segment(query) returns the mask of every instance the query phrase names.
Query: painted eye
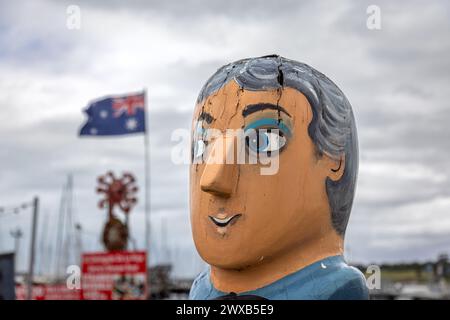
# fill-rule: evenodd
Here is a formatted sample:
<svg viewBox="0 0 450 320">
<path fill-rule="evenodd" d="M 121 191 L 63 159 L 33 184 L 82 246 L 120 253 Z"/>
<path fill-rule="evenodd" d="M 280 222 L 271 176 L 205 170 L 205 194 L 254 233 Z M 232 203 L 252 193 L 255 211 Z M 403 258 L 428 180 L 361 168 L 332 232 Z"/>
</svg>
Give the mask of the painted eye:
<svg viewBox="0 0 450 320">
<path fill-rule="evenodd" d="M 192 143 L 192 159 L 196 159 L 200 157 L 204 154 L 207 144 L 208 143 L 203 140 L 204 132 L 205 134 L 205 130 L 203 127 L 203 122 L 199 120 L 195 126 L 194 135 Z"/>
<path fill-rule="evenodd" d="M 254 134 L 251 134 L 246 137 L 246 142 L 249 149 L 255 152 L 260 153 L 266 152 L 266 153 L 279 151 L 286 143 L 286 139 L 282 133 L 275 129 L 276 132 L 272 132 L 271 129 L 261 129 L 254 131 Z"/>
<path fill-rule="evenodd" d="M 205 151 L 206 145 L 204 141 L 202 140 L 198 140 L 195 145 L 194 150 L 194 158 L 198 158 L 203 155 L 204 151 Z"/>
</svg>

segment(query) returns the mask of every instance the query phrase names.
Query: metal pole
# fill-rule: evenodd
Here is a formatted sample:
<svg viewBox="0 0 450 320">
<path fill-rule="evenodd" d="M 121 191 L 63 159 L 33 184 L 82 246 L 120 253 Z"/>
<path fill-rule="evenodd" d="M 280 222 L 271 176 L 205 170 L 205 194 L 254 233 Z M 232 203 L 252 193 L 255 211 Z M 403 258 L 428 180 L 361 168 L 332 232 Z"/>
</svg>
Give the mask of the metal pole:
<svg viewBox="0 0 450 320">
<path fill-rule="evenodd" d="M 48 213 L 43 216 L 43 218 L 44 218 L 41 230 L 39 258 L 39 273 L 42 275 L 46 269 L 46 262 L 49 260 L 47 254 L 46 245 L 47 247 L 48 223 Z"/>
<path fill-rule="evenodd" d="M 150 266 L 150 258 L 149 260 L 150 252 L 150 217 L 150 168 L 151 170 L 150 163 L 149 130 L 149 126 L 147 112 L 148 114 L 147 101 L 147 91 L 148 90 L 144 89 L 145 123 L 144 141 L 145 159 L 145 164 L 144 168 L 145 172 L 145 241 L 145 245 L 147 256 L 147 261 Z"/>
<path fill-rule="evenodd" d="M 16 255 L 17 257 L 18 255 L 18 254 L 20 243 L 20 239 L 22 236 L 23 235 L 21 230 L 22 229 L 18 228 L 14 230 L 11 230 L 10 232 L 11 236 L 14 238 L 14 251 Z"/>
<path fill-rule="evenodd" d="M 78 254 L 77 255 L 77 262 L 80 266 L 82 258 L 81 260 L 83 250 L 82 235 L 82 227 L 80 223 L 78 223 L 75 225 L 76 233 L 76 241 Z"/>
<path fill-rule="evenodd" d="M 17 257 L 18 255 L 19 246 L 20 240 L 20 236 L 16 235 L 18 236 L 15 236 L 15 240 L 14 251 Z"/>
<path fill-rule="evenodd" d="M 38 211 L 39 201 L 38 197 L 33 198 L 33 211 L 31 240 L 30 251 L 29 267 L 28 278 L 28 287 L 27 298 L 28 300 L 32 300 L 32 289 L 34 270 L 35 251 L 36 235 L 36 231 L 38 215 Z"/>
<path fill-rule="evenodd" d="M 73 229 L 72 208 L 73 186 L 73 179 L 72 174 L 68 174 L 67 179 L 67 191 L 66 206 L 65 215 L 66 213 L 65 222 L 65 226 L 63 236 L 63 241 L 62 246 L 63 244 L 62 262 L 63 262 L 61 270 L 62 270 L 62 277 L 65 272 L 65 270 L 69 264 L 71 257 L 70 253 L 73 253 L 73 247 L 72 249 L 73 244 L 72 240 L 73 236 Z"/>
<path fill-rule="evenodd" d="M 58 279 L 60 274 L 60 269 L 62 252 L 63 246 L 62 248 L 65 221 L 66 205 L 67 199 L 68 182 L 63 184 L 60 202 L 59 212 L 58 216 L 57 225 L 55 249 L 54 254 L 53 253 L 55 263 L 54 268 L 55 278 Z"/>
<path fill-rule="evenodd" d="M 15 264 L 18 265 L 19 252 L 20 244 L 20 239 L 23 235 L 23 234 L 20 228 L 16 228 L 18 229 L 12 230 L 10 232 L 11 235 L 14 239 L 14 246 L 15 260 Z"/>
<path fill-rule="evenodd" d="M 144 90 L 145 130 L 144 134 L 145 166 L 144 165 L 145 171 L 145 240 L 146 244 L 145 245 L 147 261 L 146 281 L 149 288 L 149 278 L 148 271 L 150 267 L 151 232 L 150 215 L 151 207 L 150 200 L 151 196 L 150 187 L 150 173 L 151 169 L 150 162 L 150 156 L 149 133 L 149 122 L 147 102 L 147 91 L 145 88 Z M 148 299 L 150 295 L 150 290 L 148 290 L 146 294 Z"/>
</svg>

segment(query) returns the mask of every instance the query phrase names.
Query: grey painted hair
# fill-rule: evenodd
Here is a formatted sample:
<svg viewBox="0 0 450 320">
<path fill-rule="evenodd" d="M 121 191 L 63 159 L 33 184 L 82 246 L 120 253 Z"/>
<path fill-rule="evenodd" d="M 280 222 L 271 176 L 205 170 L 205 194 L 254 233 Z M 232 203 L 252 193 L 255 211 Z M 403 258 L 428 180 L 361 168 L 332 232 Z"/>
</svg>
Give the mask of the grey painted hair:
<svg viewBox="0 0 450 320">
<path fill-rule="evenodd" d="M 358 168 L 358 145 L 357 134 L 353 112 L 350 104 L 343 93 L 333 82 L 320 72 L 305 64 L 274 55 L 255 58 L 243 59 L 224 66 L 217 71 L 204 85 L 199 95 L 197 102 L 199 103 L 218 90 L 230 81 L 235 80 L 241 88 L 253 91 L 262 91 L 287 87 L 293 88 L 305 95 L 312 107 L 313 117 L 308 129 L 308 133 L 315 145 L 319 156 L 325 154 L 336 160 L 341 160 L 345 154 L 345 164 L 344 173 L 340 180 L 336 181 L 327 178 L 326 188 L 330 206 L 333 226 L 340 235 L 344 236 L 351 210 L 355 191 Z"/>
</svg>

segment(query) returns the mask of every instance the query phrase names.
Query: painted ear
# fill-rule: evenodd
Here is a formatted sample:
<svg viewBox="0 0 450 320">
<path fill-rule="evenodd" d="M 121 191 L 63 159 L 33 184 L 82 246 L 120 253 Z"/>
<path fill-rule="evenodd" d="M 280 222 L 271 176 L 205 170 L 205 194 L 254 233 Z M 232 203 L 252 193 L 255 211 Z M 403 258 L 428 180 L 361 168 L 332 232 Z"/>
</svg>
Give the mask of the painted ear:
<svg viewBox="0 0 450 320">
<path fill-rule="evenodd" d="M 336 181 L 340 180 L 342 177 L 344 173 L 345 165 L 345 155 L 343 155 L 337 160 L 330 157 L 326 155 L 324 155 L 325 161 L 328 171 L 328 175 L 327 175 L 331 180 Z"/>
</svg>

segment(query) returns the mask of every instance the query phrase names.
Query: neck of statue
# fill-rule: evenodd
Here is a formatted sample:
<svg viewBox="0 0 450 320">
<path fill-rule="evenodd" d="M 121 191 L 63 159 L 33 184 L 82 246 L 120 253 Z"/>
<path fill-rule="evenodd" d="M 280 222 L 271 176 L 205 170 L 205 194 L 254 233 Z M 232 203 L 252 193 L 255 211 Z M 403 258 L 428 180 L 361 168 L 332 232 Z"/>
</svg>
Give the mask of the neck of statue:
<svg viewBox="0 0 450 320">
<path fill-rule="evenodd" d="M 309 265 L 331 256 L 343 255 L 343 238 L 337 234 L 334 230 L 330 230 L 318 238 L 303 242 L 299 245 L 279 253 L 275 256 L 271 257 L 266 257 L 255 265 L 242 269 L 225 269 L 211 265 L 211 271 L 210 276 L 212 283 L 216 289 L 226 293 L 232 292 L 239 293 L 250 291 L 266 286 L 288 275 L 300 270 Z"/>
</svg>

